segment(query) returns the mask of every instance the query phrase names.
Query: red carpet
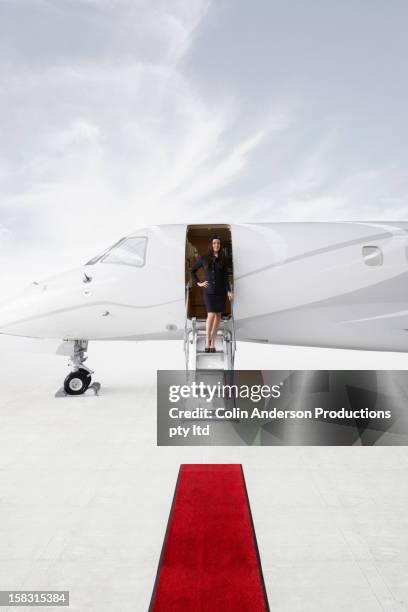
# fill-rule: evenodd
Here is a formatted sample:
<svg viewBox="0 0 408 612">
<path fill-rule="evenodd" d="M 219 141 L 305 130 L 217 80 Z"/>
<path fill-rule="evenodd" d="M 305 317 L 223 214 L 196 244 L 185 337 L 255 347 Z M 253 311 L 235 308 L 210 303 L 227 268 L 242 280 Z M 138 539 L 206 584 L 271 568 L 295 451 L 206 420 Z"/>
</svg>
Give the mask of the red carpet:
<svg viewBox="0 0 408 612">
<path fill-rule="evenodd" d="M 243 473 L 241 465 L 181 465 L 150 607 L 150 612 L 264 612 L 269 611 Z"/>
</svg>

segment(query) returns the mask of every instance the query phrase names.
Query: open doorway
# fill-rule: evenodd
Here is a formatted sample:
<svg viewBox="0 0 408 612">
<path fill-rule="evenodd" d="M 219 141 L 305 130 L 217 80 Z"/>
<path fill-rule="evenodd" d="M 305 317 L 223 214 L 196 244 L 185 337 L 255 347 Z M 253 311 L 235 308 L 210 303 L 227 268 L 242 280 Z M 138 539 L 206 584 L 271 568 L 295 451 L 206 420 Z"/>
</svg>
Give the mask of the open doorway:
<svg viewBox="0 0 408 612">
<path fill-rule="evenodd" d="M 207 253 L 209 239 L 211 235 L 216 233 L 220 236 L 223 250 L 229 264 L 229 276 L 232 283 L 233 275 L 232 240 L 230 226 L 225 224 L 213 224 L 209 225 L 187 225 L 186 240 L 185 273 L 185 279 L 186 285 L 190 283 L 190 269 L 197 261 L 201 256 Z M 203 293 L 201 288 L 197 286 L 192 286 L 189 291 L 189 295 L 187 313 L 188 318 L 206 319 L 207 314 L 203 298 Z M 230 300 L 226 299 L 226 311 L 222 314 L 222 318 L 231 318 L 231 305 Z M 202 269 L 197 272 L 200 279 L 205 280 Z"/>
</svg>

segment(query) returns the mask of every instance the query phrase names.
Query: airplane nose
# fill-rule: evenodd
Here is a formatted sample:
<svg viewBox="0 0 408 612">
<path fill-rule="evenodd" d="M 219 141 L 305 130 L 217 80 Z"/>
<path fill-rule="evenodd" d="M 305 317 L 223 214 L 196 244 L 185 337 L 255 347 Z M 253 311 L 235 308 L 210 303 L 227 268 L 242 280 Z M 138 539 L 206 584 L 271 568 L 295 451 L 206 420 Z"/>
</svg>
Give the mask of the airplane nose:
<svg viewBox="0 0 408 612">
<path fill-rule="evenodd" d="M 14 335 L 28 335 L 18 328 L 25 322 L 38 315 L 41 298 L 47 290 L 46 284 L 36 282 L 14 296 L 0 303 L 0 333 Z"/>
<path fill-rule="evenodd" d="M 40 282 L 34 282 L 19 293 L 0 303 L 0 333 L 4 334 L 36 338 L 62 338 L 81 335 L 82 331 L 81 325 L 82 321 L 80 316 L 69 317 L 66 313 L 77 313 L 84 305 L 88 306 L 90 290 L 84 289 L 84 271 L 82 267 L 72 269 L 47 278 Z"/>
</svg>

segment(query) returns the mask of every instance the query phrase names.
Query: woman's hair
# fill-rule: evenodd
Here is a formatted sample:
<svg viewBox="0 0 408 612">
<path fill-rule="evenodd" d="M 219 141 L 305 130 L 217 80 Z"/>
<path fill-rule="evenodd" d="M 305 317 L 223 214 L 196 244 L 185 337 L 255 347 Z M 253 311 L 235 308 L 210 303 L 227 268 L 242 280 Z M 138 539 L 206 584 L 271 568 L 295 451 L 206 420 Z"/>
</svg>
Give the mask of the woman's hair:
<svg viewBox="0 0 408 612">
<path fill-rule="evenodd" d="M 216 239 L 220 240 L 221 245 L 220 247 L 219 256 L 219 260 L 221 264 L 225 264 L 225 258 L 224 253 L 222 249 L 222 242 L 221 238 L 218 234 L 214 234 L 209 237 L 209 241 L 207 253 L 203 258 L 204 260 L 204 265 L 207 269 L 210 263 L 215 257 L 212 244 L 213 240 Z"/>
</svg>

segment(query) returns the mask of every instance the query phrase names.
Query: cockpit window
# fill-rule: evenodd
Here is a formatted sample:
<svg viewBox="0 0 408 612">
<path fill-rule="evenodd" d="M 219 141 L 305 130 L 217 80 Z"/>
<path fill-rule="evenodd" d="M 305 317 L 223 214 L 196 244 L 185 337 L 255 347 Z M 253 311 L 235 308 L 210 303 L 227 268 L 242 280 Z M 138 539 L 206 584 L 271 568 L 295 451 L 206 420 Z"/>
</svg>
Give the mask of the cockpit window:
<svg viewBox="0 0 408 612">
<path fill-rule="evenodd" d="M 91 265 L 98 262 L 103 263 L 129 265 L 137 267 L 142 267 L 145 263 L 145 258 L 147 243 L 147 237 L 142 236 L 140 237 L 130 237 L 122 239 L 100 255 L 97 256 L 89 261 L 86 265 Z"/>
</svg>

